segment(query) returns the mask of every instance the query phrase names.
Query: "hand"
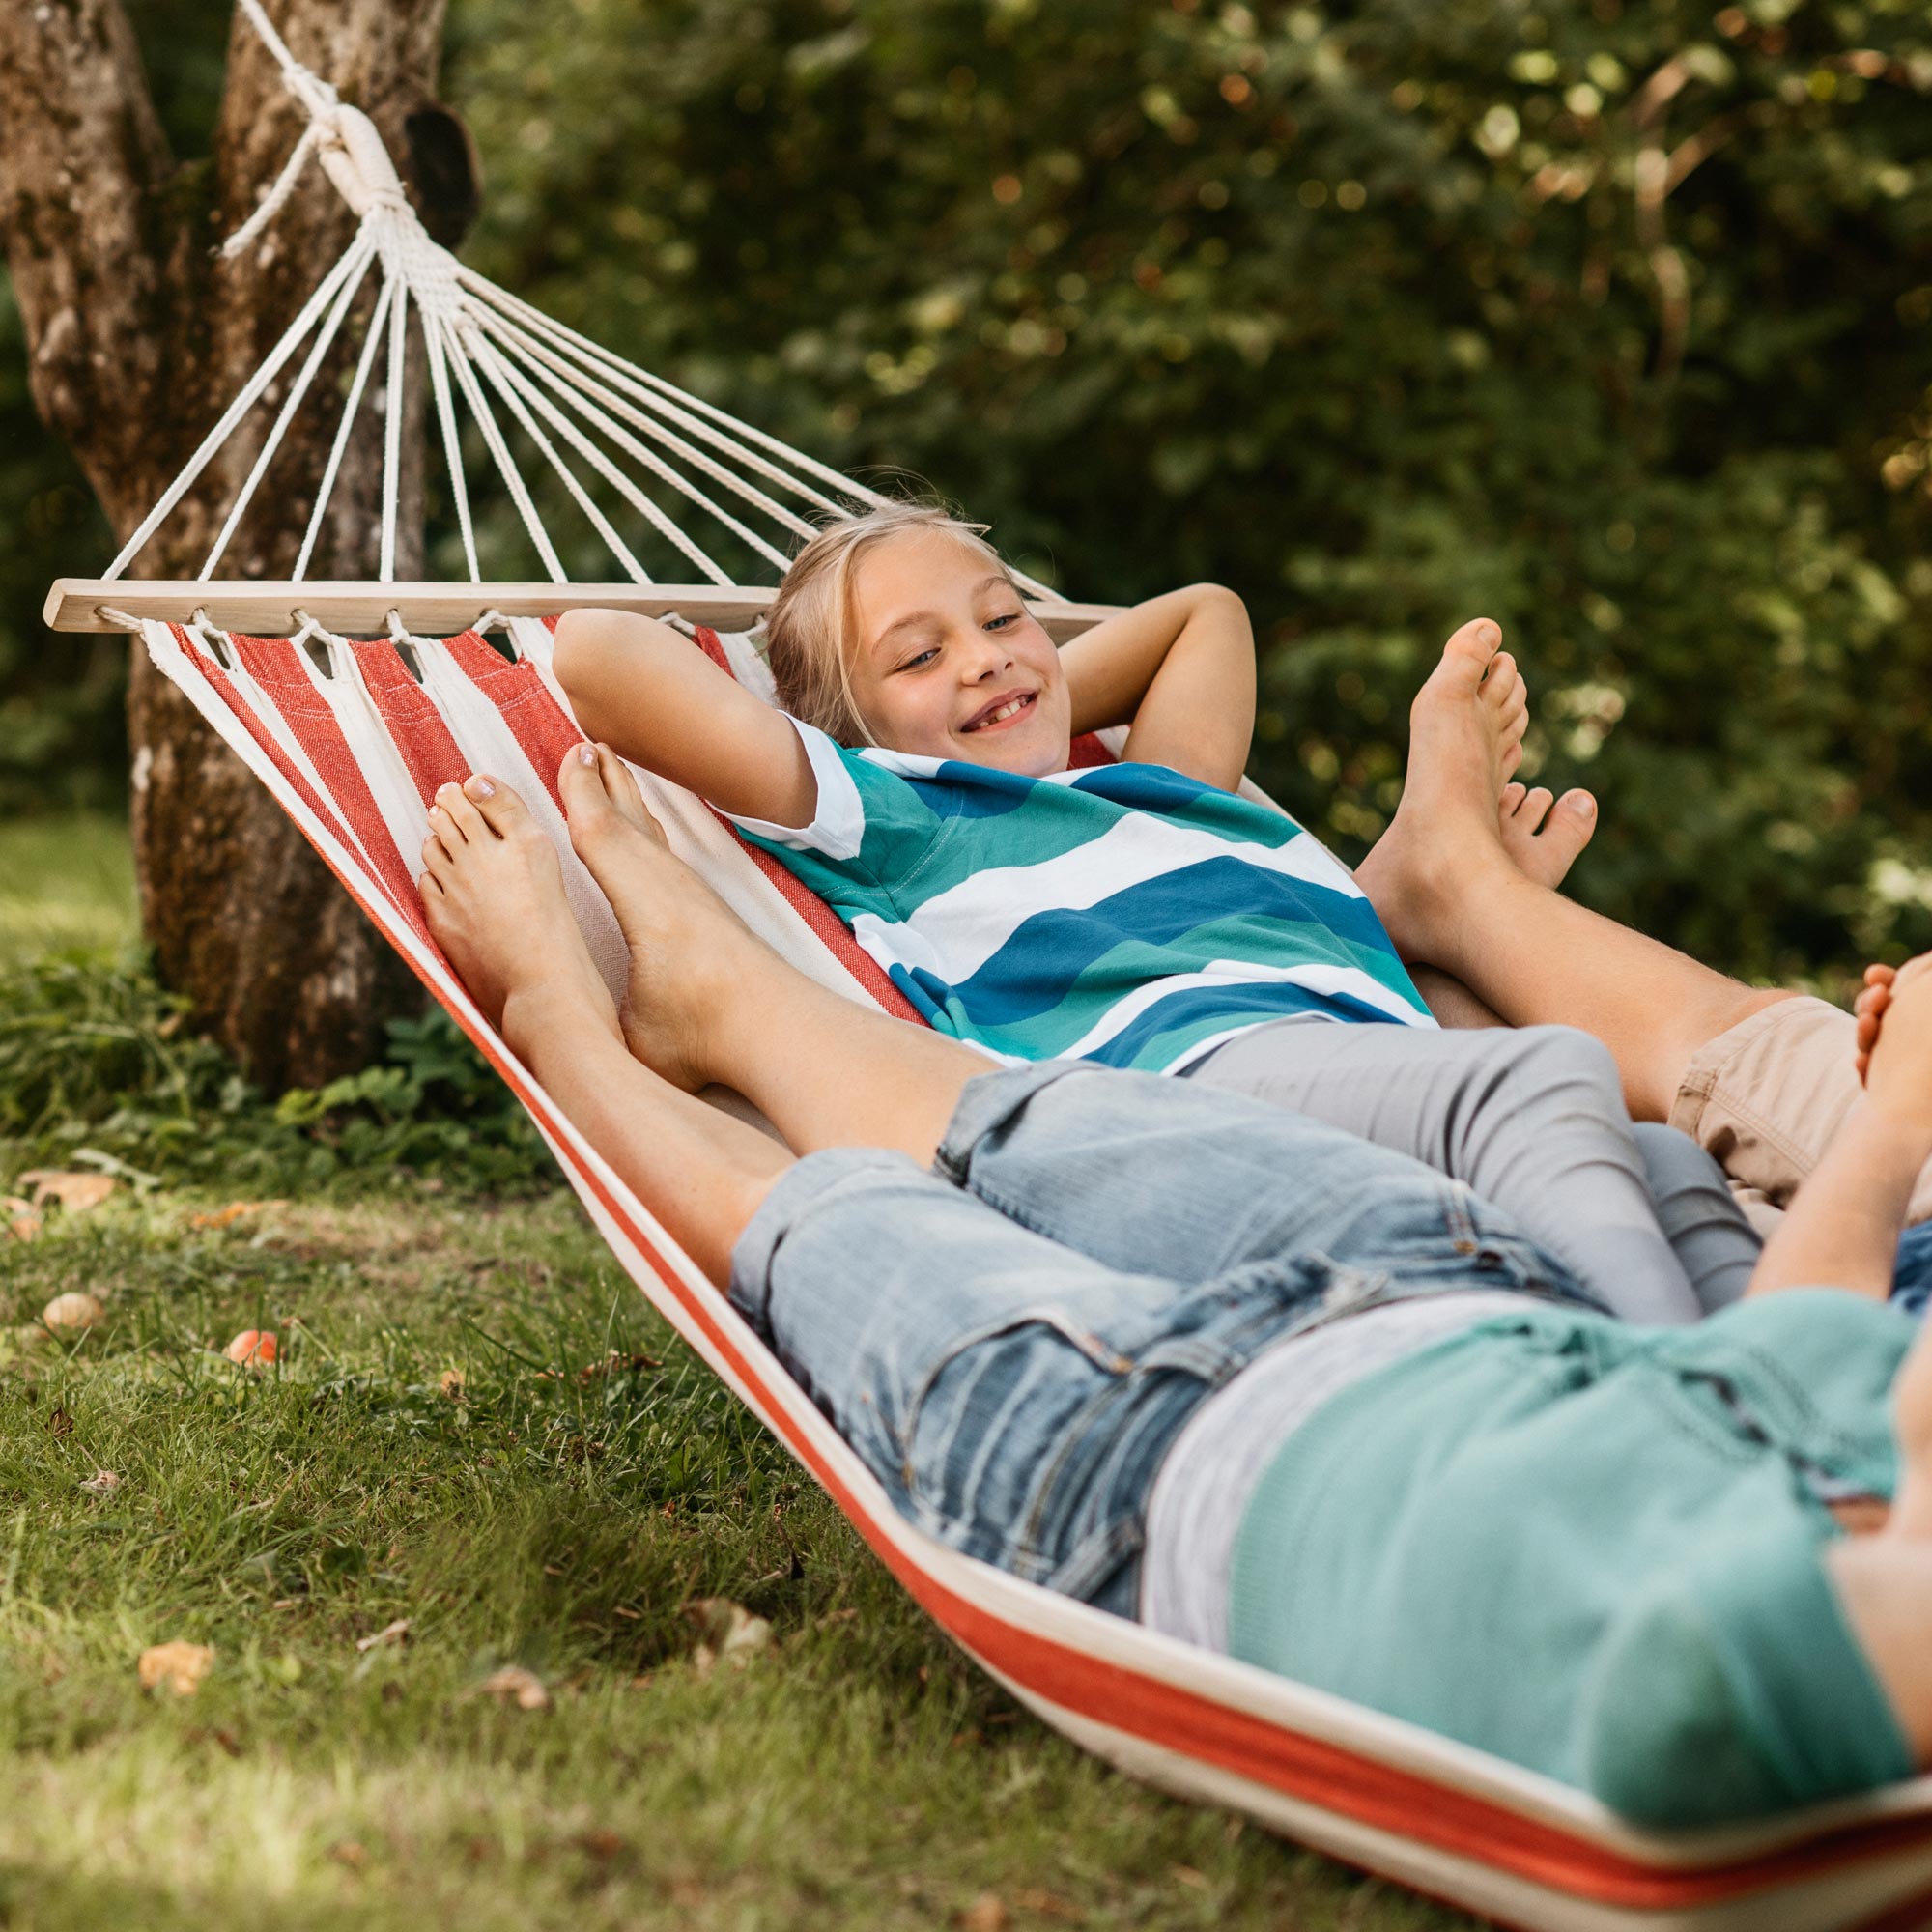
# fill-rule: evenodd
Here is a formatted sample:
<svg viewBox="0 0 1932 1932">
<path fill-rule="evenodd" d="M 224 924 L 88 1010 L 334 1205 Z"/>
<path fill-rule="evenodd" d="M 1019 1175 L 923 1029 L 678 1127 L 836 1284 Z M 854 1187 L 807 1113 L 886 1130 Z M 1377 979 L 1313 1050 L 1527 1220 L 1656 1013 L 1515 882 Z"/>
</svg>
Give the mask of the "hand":
<svg viewBox="0 0 1932 1932">
<path fill-rule="evenodd" d="M 1880 1113 L 1916 1131 L 1932 1134 L 1932 955 L 1919 955 L 1895 972 L 1875 967 L 1859 1001 L 1860 1037 L 1870 1032 L 1870 1044 L 1860 1049 L 1867 1098 Z"/>
</svg>

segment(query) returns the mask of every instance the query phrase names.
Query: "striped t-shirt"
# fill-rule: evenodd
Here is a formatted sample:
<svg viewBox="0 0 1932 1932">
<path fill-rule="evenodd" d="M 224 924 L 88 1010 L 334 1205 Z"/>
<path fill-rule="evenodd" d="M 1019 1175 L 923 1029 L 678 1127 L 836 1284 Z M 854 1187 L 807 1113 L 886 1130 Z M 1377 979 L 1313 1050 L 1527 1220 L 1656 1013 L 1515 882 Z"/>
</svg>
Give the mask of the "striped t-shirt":
<svg viewBox="0 0 1932 1932">
<path fill-rule="evenodd" d="M 1374 910 L 1345 868 L 1308 833 L 1279 811 L 1153 764 L 1121 763 L 1033 779 L 965 762 L 844 746 L 796 720 L 818 785 L 814 821 L 798 831 L 741 817 L 733 821 L 836 909 L 907 999 L 937 1029 L 1010 1062 L 1077 1057 L 1150 1071 L 1179 1071 L 1240 1031 L 1287 1016 L 1435 1025 Z"/>
</svg>

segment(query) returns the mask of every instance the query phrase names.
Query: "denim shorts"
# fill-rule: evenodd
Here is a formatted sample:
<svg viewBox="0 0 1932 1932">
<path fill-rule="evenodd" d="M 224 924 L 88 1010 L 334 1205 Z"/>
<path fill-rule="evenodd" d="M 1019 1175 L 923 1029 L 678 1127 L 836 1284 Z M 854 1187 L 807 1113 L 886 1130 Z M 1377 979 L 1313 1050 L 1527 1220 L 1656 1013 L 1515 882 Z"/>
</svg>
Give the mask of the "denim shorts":
<svg viewBox="0 0 1932 1932">
<path fill-rule="evenodd" d="M 983 1075 L 967 1085 L 930 1171 L 885 1151 L 833 1150 L 805 1157 L 776 1183 L 735 1248 L 731 1297 L 916 1525 L 951 1547 L 1122 1615 L 1133 1613 L 1147 1502 L 1160 1459 L 1201 1402 L 1279 1339 L 1373 1300 L 1468 1288 L 1505 1289 L 1594 1306 L 1562 1268 L 1465 1187 L 1406 1157 L 1241 1094 L 1079 1063 L 1047 1063 Z"/>
</svg>

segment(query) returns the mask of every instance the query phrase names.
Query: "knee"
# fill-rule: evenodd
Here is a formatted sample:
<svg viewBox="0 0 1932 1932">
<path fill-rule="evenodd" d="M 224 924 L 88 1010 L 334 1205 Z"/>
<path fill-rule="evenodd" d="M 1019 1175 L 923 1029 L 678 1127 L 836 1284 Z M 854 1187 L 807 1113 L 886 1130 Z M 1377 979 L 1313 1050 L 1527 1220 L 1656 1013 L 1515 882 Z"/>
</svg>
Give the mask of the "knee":
<svg viewBox="0 0 1932 1932">
<path fill-rule="evenodd" d="M 1624 1115 L 1622 1082 L 1614 1056 L 1601 1040 L 1578 1029 L 1554 1025 L 1521 1029 L 1516 1036 L 1508 1071 L 1510 1081 L 1526 1095 L 1573 1094 L 1619 1119 Z"/>
<path fill-rule="evenodd" d="M 1729 1189 L 1724 1173 L 1717 1161 L 1688 1135 L 1672 1127 L 1641 1122 L 1633 1128 L 1643 1162 L 1647 1183 L 1654 1199 L 1660 1202 L 1704 1192 L 1728 1199 Z"/>
</svg>

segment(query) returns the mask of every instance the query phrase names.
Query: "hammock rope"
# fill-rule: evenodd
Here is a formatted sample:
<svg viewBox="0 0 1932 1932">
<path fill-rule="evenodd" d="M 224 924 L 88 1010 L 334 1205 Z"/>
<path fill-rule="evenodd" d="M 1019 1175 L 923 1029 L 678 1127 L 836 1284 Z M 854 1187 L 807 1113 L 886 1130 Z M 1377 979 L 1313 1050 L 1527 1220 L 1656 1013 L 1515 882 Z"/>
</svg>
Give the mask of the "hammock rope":
<svg viewBox="0 0 1932 1932">
<path fill-rule="evenodd" d="M 289 437 L 376 269 L 378 286 L 295 568 L 295 582 L 305 580 L 383 351 L 380 582 L 394 582 L 412 322 L 469 582 L 483 582 L 474 498 L 466 472 L 466 423 L 474 433 L 551 582 L 571 582 L 523 464 L 552 477 L 626 581 L 645 586 L 656 580 L 617 519 L 635 513 L 650 540 L 687 562 L 713 586 L 775 585 L 814 519 L 881 505 L 886 497 L 606 349 L 465 267 L 426 233 L 374 123 L 297 59 L 258 0 L 237 0 L 307 119 L 290 155 L 256 207 L 217 252 L 237 260 L 261 242 L 316 162 L 360 219 L 346 249 L 103 575 L 118 581 L 299 354 L 303 356 L 199 572 L 212 580 Z M 680 520 L 693 511 L 743 549 L 743 556 L 724 558 Z M 1047 584 L 1016 572 L 1019 584 L 1036 602 L 1072 608 Z"/>
</svg>

